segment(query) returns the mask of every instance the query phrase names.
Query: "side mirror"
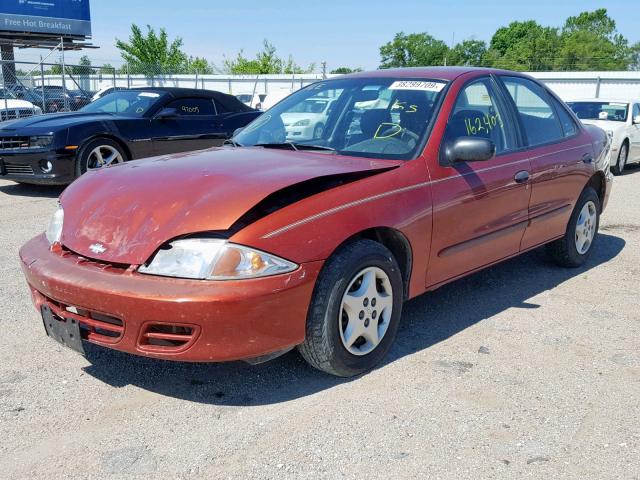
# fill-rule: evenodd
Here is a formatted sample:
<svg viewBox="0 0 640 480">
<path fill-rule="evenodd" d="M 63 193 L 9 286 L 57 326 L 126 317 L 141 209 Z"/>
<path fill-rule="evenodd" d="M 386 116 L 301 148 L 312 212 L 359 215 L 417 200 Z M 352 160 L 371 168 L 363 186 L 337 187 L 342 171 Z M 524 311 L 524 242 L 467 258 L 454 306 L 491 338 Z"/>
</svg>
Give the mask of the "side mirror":
<svg viewBox="0 0 640 480">
<path fill-rule="evenodd" d="M 163 120 L 164 119 L 174 118 L 178 116 L 178 113 L 176 108 L 162 108 L 155 116 L 155 118 Z"/>
<path fill-rule="evenodd" d="M 640 115 L 636 115 L 633 119 L 633 124 L 640 124 Z"/>
<path fill-rule="evenodd" d="M 464 162 L 487 161 L 493 159 L 496 153 L 496 145 L 490 140 L 482 138 L 470 137 L 457 137 L 450 146 L 446 146 L 445 157 L 449 164 L 452 165 L 457 162 Z"/>
</svg>

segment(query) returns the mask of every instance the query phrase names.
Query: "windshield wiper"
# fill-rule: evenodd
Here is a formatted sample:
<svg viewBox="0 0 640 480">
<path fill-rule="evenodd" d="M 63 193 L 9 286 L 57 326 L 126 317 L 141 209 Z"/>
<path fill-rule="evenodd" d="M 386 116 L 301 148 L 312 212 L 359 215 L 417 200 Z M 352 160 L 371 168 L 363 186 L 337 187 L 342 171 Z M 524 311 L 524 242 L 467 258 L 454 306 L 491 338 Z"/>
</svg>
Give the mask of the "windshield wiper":
<svg viewBox="0 0 640 480">
<path fill-rule="evenodd" d="M 283 142 L 281 143 L 264 143 L 256 144 L 255 146 L 259 147 L 268 148 L 288 148 L 288 149 L 297 151 L 298 149 L 296 145 L 292 143 L 288 142 Z"/>
<path fill-rule="evenodd" d="M 326 151 L 333 152 L 337 151 L 334 148 L 326 146 L 310 144 L 301 143 L 285 142 L 280 143 L 268 143 L 256 144 L 256 146 L 267 148 L 286 148 L 297 151 L 300 150 L 307 150 Z"/>
<path fill-rule="evenodd" d="M 335 152 L 336 150 L 337 149 L 327 146 L 311 144 L 297 143 L 293 144 L 300 150 L 311 150 L 328 151 Z"/>
</svg>

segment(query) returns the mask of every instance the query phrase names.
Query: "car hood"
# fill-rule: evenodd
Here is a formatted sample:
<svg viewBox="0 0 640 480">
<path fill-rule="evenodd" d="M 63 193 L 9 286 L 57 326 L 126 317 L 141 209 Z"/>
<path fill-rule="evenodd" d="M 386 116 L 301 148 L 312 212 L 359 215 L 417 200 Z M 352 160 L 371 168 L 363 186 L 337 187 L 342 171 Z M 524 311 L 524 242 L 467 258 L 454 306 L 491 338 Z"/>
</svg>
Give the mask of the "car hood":
<svg viewBox="0 0 640 480">
<path fill-rule="evenodd" d="M 88 172 L 67 188 L 61 197 L 61 203 L 64 209 L 63 244 L 80 255 L 109 262 L 125 264 L 143 264 L 163 244 L 176 237 L 199 232 L 228 230 L 241 216 L 267 196 L 285 187 L 318 177 L 388 169 L 403 162 L 384 160 L 380 161 L 322 153 L 298 152 L 246 147 L 242 148 L 221 148 L 129 162 L 100 170 Z M 96 254 L 90 247 L 96 244 L 102 245 L 95 250 L 104 252 Z"/>
<path fill-rule="evenodd" d="M 597 126 L 605 130 L 609 130 L 614 131 L 618 129 L 626 126 L 625 122 L 606 120 L 586 119 L 580 120 L 585 124 L 589 124 Z"/>
<path fill-rule="evenodd" d="M 54 131 L 69 127 L 80 123 L 95 122 L 112 121 L 121 118 L 126 118 L 130 119 L 133 117 L 119 117 L 115 115 L 107 113 L 75 112 L 66 112 L 28 117 L 23 119 L 15 120 L 3 123 L 0 130 L 7 133 L 21 134 L 22 130 L 33 131 Z"/>
<path fill-rule="evenodd" d="M 8 99 L 0 98 L 0 110 L 11 109 L 33 109 L 36 107 L 32 103 L 24 100 L 14 99 Z"/>
</svg>

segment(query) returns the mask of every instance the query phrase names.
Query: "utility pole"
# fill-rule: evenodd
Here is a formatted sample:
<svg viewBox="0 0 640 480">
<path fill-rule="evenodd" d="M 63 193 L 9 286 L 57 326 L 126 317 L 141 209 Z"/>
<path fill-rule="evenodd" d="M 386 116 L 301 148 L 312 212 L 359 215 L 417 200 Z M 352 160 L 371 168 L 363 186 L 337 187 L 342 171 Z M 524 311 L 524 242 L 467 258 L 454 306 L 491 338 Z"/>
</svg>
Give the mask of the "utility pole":
<svg viewBox="0 0 640 480">
<path fill-rule="evenodd" d="M 68 100 L 67 93 L 65 77 L 65 64 L 64 43 L 64 39 L 62 36 L 60 45 L 61 49 L 61 53 L 62 75 L 62 83 L 64 100 L 64 109 L 69 110 Z"/>
<path fill-rule="evenodd" d="M 322 67 L 322 78 L 325 79 L 327 78 L 326 67 L 326 61 L 324 61 L 321 63 Z"/>
</svg>

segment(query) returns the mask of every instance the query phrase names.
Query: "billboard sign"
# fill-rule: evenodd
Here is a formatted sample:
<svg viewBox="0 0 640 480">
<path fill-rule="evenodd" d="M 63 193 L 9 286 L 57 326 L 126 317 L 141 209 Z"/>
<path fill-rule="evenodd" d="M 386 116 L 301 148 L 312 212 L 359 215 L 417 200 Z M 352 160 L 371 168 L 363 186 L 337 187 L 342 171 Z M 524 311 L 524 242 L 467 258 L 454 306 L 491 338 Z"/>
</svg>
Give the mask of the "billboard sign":
<svg viewBox="0 0 640 480">
<path fill-rule="evenodd" d="M 89 0 L 0 0 L 0 32 L 12 32 L 50 34 L 57 36 L 91 36 L 90 9 Z"/>
</svg>

